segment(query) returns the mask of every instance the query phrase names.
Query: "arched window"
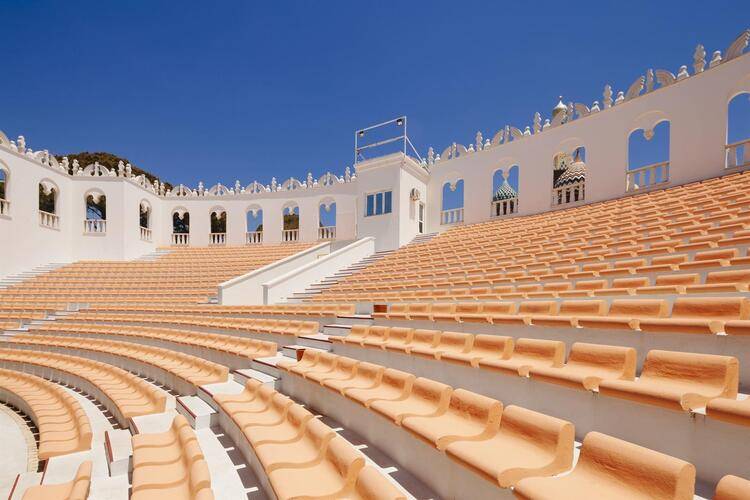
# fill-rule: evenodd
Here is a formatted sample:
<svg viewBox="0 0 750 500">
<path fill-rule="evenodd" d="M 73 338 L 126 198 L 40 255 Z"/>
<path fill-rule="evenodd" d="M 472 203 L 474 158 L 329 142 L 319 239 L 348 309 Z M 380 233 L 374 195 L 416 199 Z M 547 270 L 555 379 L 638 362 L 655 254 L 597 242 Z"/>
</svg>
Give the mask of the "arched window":
<svg viewBox="0 0 750 500">
<path fill-rule="evenodd" d="M 457 224 L 462 223 L 464 219 L 464 181 L 461 179 L 454 182 L 447 182 L 443 185 L 442 194 L 441 225 Z"/>
<path fill-rule="evenodd" d="M 321 240 L 333 240 L 336 236 L 336 203 L 332 201 L 323 201 L 319 206 L 319 216 L 318 239 Z"/>
<path fill-rule="evenodd" d="M 494 218 L 513 214 L 518 212 L 518 193 L 519 167 L 515 165 L 507 169 L 500 169 L 495 172 L 493 176 L 493 191 L 491 209 L 491 214 Z"/>
<path fill-rule="evenodd" d="M 38 198 L 39 222 L 41 226 L 55 229 L 59 229 L 59 217 L 56 213 L 57 209 L 58 187 L 50 181 L 46 181 L 39 182 L 38 189 Z"/>
<path fill-rule="evenodd" d="M 106 196 L 100 192 L 96 191 L 88 193 L 85 197 L 86 211 L 86 218 L 84 221 L 84 232 L 88 234 L 99 234 L 106 233 Z"/>
<path fill-rule="evenodd" d="M 4 167 L 0 166 L 0 216 L 9 214 L 9 210 L 8 193 L 8 171 Z"/>
<path fill-rule="evenodd" d="M 150 205 L 147 201 L 143 200 L 139 205 L 139 216 L 140 236 L 140 240 L 150 242 L 152 237 L 152 231 L 150 227 L 151 217 L 151 209 Z"/>
<path fill-rule="evenodd" d="M 571 153 L 560 152 L 553 157 L 553 179 L 552 202 L 553 206 L 578 202 L 585 200 L 586 160 L 586 152 L 584 146 L 576 147 Z"/>
<path fill-rule="evenodd" d="M 175 209 L 172 214 L 172 224 L 173 228 L 172 235 L 172 244 L 176 246 L 185 246 L 189 245 L 190 239 L 190 215 L 188 211 L 183 209 Z"/>
<path fill-rule="evenodd" d="M 249 207 L 246 213 L 246 244 L 258 244 L 262 243 L 263 237 L 263 211 L 259 206 L 255 205 L 256 206 Z"/>
<path fill-rule="evenodd" d="M 210 217 L 210 227 L 209 244 L 214 245 L 222 245 L 226 244 L 227 216 L 226 211 L 222 208 L 211 210 Z"/>
<path fill-rule="evenodd" d="M 668 121 L 662 121 L 650 130 L 637 129 L 630 134 L 628 141 L 628 169 L 626 177 L 626 191 L 632 191 L 647 188 L 667 183 L 669 179 L 669 155 L 670 125 Z"/>
<path fill-rule="evenodd" d="M 727 141 L 726 148 L 726 168 L 743 168 L 750 167 L 750 92 L 746 92 L 738 95 L 731 99 L 728 105 Z"/>
<path fill-rule="evenodd" d="M 294 204 L 291 204 L 283 208 L 283 221 L 282 242 L 294 242 L 299 240 L 299 218 L 300 210 L 298 205 Z"/>
</svg>

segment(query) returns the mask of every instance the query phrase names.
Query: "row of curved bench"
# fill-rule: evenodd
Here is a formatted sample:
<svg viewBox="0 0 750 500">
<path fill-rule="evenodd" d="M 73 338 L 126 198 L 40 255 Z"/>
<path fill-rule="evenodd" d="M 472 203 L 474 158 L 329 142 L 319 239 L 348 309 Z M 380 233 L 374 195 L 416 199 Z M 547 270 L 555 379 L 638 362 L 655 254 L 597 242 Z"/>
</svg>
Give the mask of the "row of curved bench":
<svg viewBox="0 0 750 500">
<path fill-rule="evenodd" d="M 406 500 L 404 494 L 374 468 L 365 464 L 364 456 L 342 437 L 307 410 L 271 387 L 249 379 L 242 393 L 231 395 L 217 395 L 213 397 L 218 404 L 235 443 L 244 443 L 243 451 L 251 452 L 265 473 L 278 500 L 296 498 L 342 498 L 368 500 Z M 250 456 L 247 461 L 253 462 Z"/>
<path fill-rule="evenodd" d="M 279 367 L 292 376 L 297 376 L 331 390 L 380 415 L 441 452 L 455 462 L 475 472 L 500 488 L 513 488 L 517 498 L 547 500 L 578 499 L 583 498 L 693 500 L 696 467 L 687 462 L 598 432 L 587 433 L 576 466 L 568 473 L 573 464 L 574 428 L 569 422 L 515 406 L 504 407 L 500 401 L 403 372 L 334 355 L 335 361 L 332 368 L 320 352 L 306 350 L 300 362 L 279 363 Z M 750 481 L 733 477 L 725 482 L 715 498 L 735 498 L 724 495 L 723 491 L 739 491 L 744 499 L 750 492 Z"/>
<path fill-rule="evenodd" d="M 121 425 L 127 426 L 127 421 L 133 417 L 165 411 L 167 394 L 129 372 L 109 364 L 71 355 L 33 350 L 9 349 L 3 347 L 0 351 L 0 366 L 18 371 L 35 372 L 41 375 L 60 374 L 89 383 L 91 394 L 101 401 L 111 401 L 113 412 Z"/>
<path fill-rule="evenodd" d="M 92 440 L 92 430 L 88 417 L 77 400 L 62 387 L 40 377 L 8 369 L 0 369 L 0 396 L 3 402 L 19 408 L 32 419 L 39 430 L 38 456 L 40 460 L 46 460 L 52 457 L 90 449 Z"/>
<path fill-rule="evenodd" d="M 429 359 L 454 363 L 504 374 L 528 377 L 581 390 L 597 391 L 601 394 L 682 411 L 690 411 L 707 406 L 708 416 L 750 426 L 750 399 L 738 400 L 739 366 L 736 358 L 730 356 L 651 350 L 647 354 L 640 376 L 636 379 L 636 352 L 635 348 L 575 342 L 565 362 L 565 343 L 561 341 L 522 338 L 516 339 L 504 336 L 392 327 L 355 325 L 347 336 L 329 337 L 332 342 L 382 350 Z M 321 353 L 320 357 L 325 360 L 330 354 Z"/>
</svg>

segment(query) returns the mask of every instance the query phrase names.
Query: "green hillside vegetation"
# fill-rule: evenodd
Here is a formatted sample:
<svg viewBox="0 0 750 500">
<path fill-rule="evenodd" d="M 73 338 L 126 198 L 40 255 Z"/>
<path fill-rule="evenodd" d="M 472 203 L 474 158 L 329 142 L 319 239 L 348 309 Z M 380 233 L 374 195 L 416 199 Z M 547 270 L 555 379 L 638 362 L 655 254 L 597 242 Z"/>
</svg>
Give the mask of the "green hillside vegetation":
<svg viewBox="0 0 750 500">
<path fill-rule="evenodd" d="M 61 162 L 63 157 L 67 156 L 71 165 L 71 170 L 73 161 L 77 160 L 80 167 L 84 168 L 90 164 L 97 162 L 101 165 L 116 171 L 120 160 L 126 165 L 131 162 L 132 172 L 133 177 L 143 174 L 152 184 L 158 177 L 138 167 L 126 158 L 105 152 L 81 152 L 63 155 L 56 155 L 56 159 Z M 168 182 L 159 180 L 164 183 L 166 189 L 172 189 L 173 185 Z"/>
</svg>

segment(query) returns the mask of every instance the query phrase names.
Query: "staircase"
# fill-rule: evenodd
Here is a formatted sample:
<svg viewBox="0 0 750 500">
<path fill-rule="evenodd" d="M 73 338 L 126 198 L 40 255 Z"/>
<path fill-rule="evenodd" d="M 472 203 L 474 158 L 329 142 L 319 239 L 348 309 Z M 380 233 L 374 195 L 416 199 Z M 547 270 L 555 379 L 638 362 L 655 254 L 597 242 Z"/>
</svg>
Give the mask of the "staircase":
<svg viewBox="0 0 750 500">
<path fill-rule="evenodd" d="M 157 250 L 141 256 L 134 260 L 139 261 L 143 261 L 148 262 L 157 260 L 161 257 L 170 253 L 171 253 L 171 249 L 157 249 Z"/>
<path fill-rule="evenodd" d="M 423 244 L 428 242 L 440 233 L 435 232 L 431 233 L 422 234 L 418 235 L 411 240 L 407 245 L 408 246 L 410 245 Z"/>
<path fill-rule="evenodd" d="M 309 286 L 303 292 L 296 292 L 286 301 L 289 303 L 298 303 L 321 293 L 345 278 L 351 276 L 392 253 L 394 250 L 376 252 L 347 267 L 346 267 L 331 275 Z"/>
<path fill-rule="evenodd" d="M 0 280 L 0 289 L 6 289 L 22 282 L 47 273 L 57 269 L 66 265 L 66 263 L 51 263 L 36 267 L 28 271 L 24 271 L 20 273 L 9 275 Z"/>
</svg>

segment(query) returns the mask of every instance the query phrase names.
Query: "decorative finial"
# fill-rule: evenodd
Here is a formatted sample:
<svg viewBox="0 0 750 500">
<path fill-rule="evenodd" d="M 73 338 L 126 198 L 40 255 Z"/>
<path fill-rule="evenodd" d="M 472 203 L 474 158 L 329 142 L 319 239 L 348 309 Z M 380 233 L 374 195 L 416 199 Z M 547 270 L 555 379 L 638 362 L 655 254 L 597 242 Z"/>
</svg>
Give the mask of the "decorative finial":
<svg viewBox="0 0 750 500">
<path fill-rule="evenodd" d="M 693 57 L 694 64 L 693 65 L 694 69 L 694 73 L 697 74 L 703 72 L 705 67 L 705 60 L 706 52 L 704 46 L 700 44 L 698 44 L 695 50 Z"/>
</svg>

